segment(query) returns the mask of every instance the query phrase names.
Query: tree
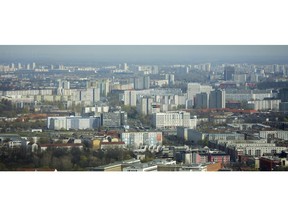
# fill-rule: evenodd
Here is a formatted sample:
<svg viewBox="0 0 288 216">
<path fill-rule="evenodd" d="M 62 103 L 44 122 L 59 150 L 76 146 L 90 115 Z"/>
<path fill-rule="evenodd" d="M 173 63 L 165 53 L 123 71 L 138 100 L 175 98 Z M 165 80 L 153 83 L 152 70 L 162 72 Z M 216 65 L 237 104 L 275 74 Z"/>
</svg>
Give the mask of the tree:
<svg viewBox="0 0 288 216">
<path fill-rule="evenodd" d="M 3 143 L 8 143 L 12 140 L 9 138 L 5 138 L 3 141 Z"/>
<path fill-rule="evenodd" d="M 0 162 L 0 171 L 3 171 L 8 170 L 5 164 L 4 164 Z"/>
<path fill-rule="evenodd" d="M 110 92 L 107 96 L 110 108 L 111 107 L 121 106 L 122 105 L 120 100 L 119 99 L 119 94 L 111 93 Z"/>
<path fill-rule="evenodd" d="M 72 107 L 72 111 L 75 112 L 81 112 L 82 107 L 81 104 L 76 104 L 78 105 L 73 105 Z"/>
<path fill-rule="evenodd" d="M 29 138 L 29 144 L 31 144 L 31 145 L 35 143 L 33 138 L 31 138 L 33 137 Z"/>
<path fill-rule="evenodd" d="M 63 148 L 53 148 L 52 153 L 53 151 L 53 157 L 55 157 L 59 158 L 65 155 L 67 155 L 67 149 Z"/>
<path fill-rule="evenodd" d="M 199 140 L 197 143 L 198 146 L 203 147 L 208 146 L 209 142 L 209 141 L 206 136 L 203 140 Z"/>
<path fill-rule="evenodd" d="M 123 111 L 127 112 L 127 114 L 128 118 L 137 119 L 137 113 L 138 115 L 136 107 L 127 106 L 123 106 L 122 109 Z"/>
<path fill-rule="evenodd" d="M 81 155 L 80 157 L 79 166 L 82 167 L 88 167 L 89 166 L 89 162 L 88 158 L 84 155 Z"/>
<path fill-rule="evenodd" d="M 81 157 L 81 153 L 82 153 L 80 149 L 75 147 L 74 147 L 70 150 L 72 157 L 71 161 L 73 165 L 73 166 L 78 165 L 79 165 Z"/>
<path fill-rule="evenodd" d="M 140 161 L 144 163 L 151 161 L 155 159 L 155 155 L 149 151 L 147 149 L 145 152 L 145 159 Z"/>
<path fill-rule="evenodd" d="M 50 165 L 52 158 L 52 150 L 51 148 L 47 148 L 47 150 L 39 154 L 40 162 L 40 167 L 50 167 Z"/>
<path fill-rule="evenodd" d="M 50 139 L 47 137 L 40 137 L 38 141 L 39 144 L 46 144 L 50 143 Z"/>
<path fill-rule="evenodd" d="M 71 160 L 71 156 L 69 155 L 65 155 L 65 156 L 60 158 L 61 162 L 62 170 L 66 171 L 71 170 L 73 170 L 71 169 L 75 166 L 74 165 Z M 59 170 L 61 170 L 60 168 Z"/>
</svg>

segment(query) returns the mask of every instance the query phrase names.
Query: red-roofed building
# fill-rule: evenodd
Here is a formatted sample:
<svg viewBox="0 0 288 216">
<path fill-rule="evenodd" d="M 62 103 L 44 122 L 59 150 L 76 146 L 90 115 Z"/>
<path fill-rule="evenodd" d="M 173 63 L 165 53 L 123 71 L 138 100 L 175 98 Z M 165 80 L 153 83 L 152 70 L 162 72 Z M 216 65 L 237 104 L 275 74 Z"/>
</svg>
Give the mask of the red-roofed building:
<svg viewBox="0 0 288 216">
<path fill-rule="evenodd" d="M 100 144 L 101 148 L 101 149 L 105 149 L 116 148 L 123 148 L 125 146 L 125 142 L 118 142 L 120 141 L 116 142 L 104 142 L 102 140 Z"/>
<path fill-rule="evenodd" d="M 276 167 L 281 165 L 281 162 L 279 158 L 269 157 L 262 157 L 259 159 L 260 165 L 260 171 L 271 171 L 275 169 Z"/>
</svg>

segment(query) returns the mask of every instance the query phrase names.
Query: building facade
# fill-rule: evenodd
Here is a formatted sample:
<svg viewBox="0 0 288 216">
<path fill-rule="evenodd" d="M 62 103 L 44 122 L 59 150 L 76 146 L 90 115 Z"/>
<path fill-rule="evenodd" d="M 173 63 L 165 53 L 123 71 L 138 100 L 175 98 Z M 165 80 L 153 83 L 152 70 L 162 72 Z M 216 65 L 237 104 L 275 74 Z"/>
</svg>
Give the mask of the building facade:
<svg viewBox="0 0 288 216">
<path fill-rule="evenodd" d="M 225 91 L 219 89 L 217 90 L 211 91 L 209 98 L 209 108 L 216 108 L 218 109 L 225 108 L 226 100 Z"/>
<path fill-rule="evenodd" d="M 71 116 L 67 117 L 48 117 L 47 120 L 47 128 L 53 130 L 65 130 L 76 129 L 74 130 L 92 129 L 99 128 L 101 122 L 99 117 L 88 117 L 74 116 Z"/>
<path fill-rule="evenodd" d="M 121 134 L 121 140 L 124 142 L 127 147 L 135 148 L 139 148 L 140 146 L 147 145 L 151 146 L 152 145 L 162 145 L 163 138 L 162 137 L 162 132 L 124 132 L 122 133 Z"/>
<path fill-rule="evenodd" d="M 179 111 L 181 112 L 172 112 L 158 113 L 154 113 L 152 116 L 152 123 L 153 127 L 158 128 L 163 128 L 161 129 L 170 128 L 175 128 L 180 126 L 189 127 L 195 127 L 197 122 L 197 119 L 190 119 L 190 114 L 191 113 Z"/>
</svg>

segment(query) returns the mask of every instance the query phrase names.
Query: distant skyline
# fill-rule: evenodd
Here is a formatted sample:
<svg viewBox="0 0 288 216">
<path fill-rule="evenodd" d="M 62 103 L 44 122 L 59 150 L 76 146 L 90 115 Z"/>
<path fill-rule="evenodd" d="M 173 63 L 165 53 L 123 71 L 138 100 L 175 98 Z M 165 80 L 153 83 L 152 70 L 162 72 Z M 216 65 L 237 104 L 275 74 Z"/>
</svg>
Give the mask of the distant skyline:
<svg viewBox="0 0 288 216">
<path fill-rule="evenodd" d="M 209 62 L 214 63 L 243 63 L 276 64 L 284 64 L 288 63 L 288 45 L 0 45 L 0 63 L 17 62 L 31 62 L 33 61 L 45 64 L 72 64 L 70 65 L 97 64 L 121 63 L 126 62 L 132 64 L 193 64 Z"/>
</svg>

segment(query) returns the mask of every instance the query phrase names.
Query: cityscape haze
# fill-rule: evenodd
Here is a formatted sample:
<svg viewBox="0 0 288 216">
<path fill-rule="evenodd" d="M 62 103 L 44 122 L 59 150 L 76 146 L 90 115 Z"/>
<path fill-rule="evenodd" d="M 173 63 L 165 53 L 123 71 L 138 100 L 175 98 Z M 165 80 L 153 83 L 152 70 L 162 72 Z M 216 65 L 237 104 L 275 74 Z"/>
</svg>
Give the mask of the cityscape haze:
<svg viewBox="0 0 288 216">
<path fill-rule="evenodd" d="M 55 64 L 78 64 L 82 65 L 86 64 L 109 63 L 118 63 L 127 62 L 131 63 L 162 64 L 178 64 L 201 63 L 207 62 L 216 63 L 249 63 L 286 64 L 288 60 L 288 52 L 287 46 L 283 45 L 83 45 L 21 45 L 2 45 L 0 49 L 0 59 L 1 63 L 17 61 L 29 62 L 30 61 L 36 61 L 40 63 Z"/>
<path fill-rule="evenodd" d="M 33 215 L 58 213 L 68 215 L 103 214 L 147 215 L 151 214 L 168 215 L 194 213 L 220 215 L 227 214 L 241 214 L 240 206 L 250 214 L 281 215 L 286 204 L 282 181 L 287 173 L 287 61 L 287 3 L 283 1 L 234 1 L 222 0 L 188 1 L 135 1 L 131 0 L 117 1 L 59 1 L 13 0 L 1 2 L 0 73 L 0 169 L 2 187 L 0 200 L 4 214 L 15 215 L 27 212 Z"/>
<path fill-rule="evenodd" d="M 181 45 L 158 46 L 118 45 L 84 46 L 80 45 L 52 46 L 13 46 L 7 45 L 0 48 L 0 170 L 29 171 L 68 171 L 176 171 L 180 172 L 203 171 L 288 171 L 288 46 L 281 46 Z"/>
</svg>

